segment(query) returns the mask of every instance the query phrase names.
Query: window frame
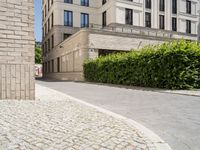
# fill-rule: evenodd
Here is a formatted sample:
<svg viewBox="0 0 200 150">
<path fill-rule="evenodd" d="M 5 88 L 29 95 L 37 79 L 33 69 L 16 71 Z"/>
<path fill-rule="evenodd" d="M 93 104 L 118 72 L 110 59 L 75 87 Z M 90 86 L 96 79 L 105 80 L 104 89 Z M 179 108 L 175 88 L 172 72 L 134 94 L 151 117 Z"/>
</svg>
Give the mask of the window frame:
<svg viewBox="0 0 200 150">
<path fill-rule="evenodd" d="M 191 14 L 192 10 L 191 11 L 192 3 L 190 0 L 186 0 L 186 12 L 187 14 Z"/>
<path fill-rule="evenodd" d="M 151 9 L 152 5 L 152 1 L 150 0 L 145 0 L 145 8 L 147 9 Z"/>
<path fill-rule="evenodd" d="M 172 0 L 172 14 L 177 14 L 177 0 Z"/>
<path fill-rule="evenodd" d="M 64 3 L 73 4 L 73 0 L 64 0 Z"/>
<path fill-rule="evenodd" d="M 60 73 L 61 72 L 60 68 L 61 70 L 60 63 L 60 57 L 57 57 L 57 72 Z"/>
<path fill-rule="evenodd" d="M 107 0 L 102 0 L 102 5 L 106 4 L 107 2 Z"/>
<path fill-rule="evenodd" d="M 73 27 L 73 12 L 68 10 L 64 10 L 64 26 Z M 71 21 L 72 22 L 68 21 L 66 22 L 65 18 L 66 20 L 65 15 L 65 13 L 67 13 L 67 19 L 69 19 L 70 17 L 71 16 L 71 19 L 70 18 Z M 72 14 L 70 15 L 68 14 Z"/>
<path fill-rule="evenodd" d="M 89 18 L 90 18 L 88 13 L 81 13 L 81 17 L 80 18 L 81 20 L 80 20 L 80 23 L 81 23 L 81 28 L 84 28 L 84 27 L 89 27 Z M 87 23 L 86 23 L 87 20 Z M 82 17 L 84 17 L 82 18 Z M 86 19 L 86 18 L 88 18 Z M 83 20 L 82 19 L 83 19 Z M 83 22 L 82 22 L 83 21 Z"/>
<path fill-rule="evenodd" d="M 151 20 L 152 18 L 151 17 L 151 13 L 149 12 L 145 12 L 145 27 L 151 28 L 151 22 L 152 24 Z M 147 22 L 147 17 L 149 17 L 149 20 Z"/>
<path fill-rule="evenodd" d="M 126 8 L 125 11 L 125 24 L 129 25 L 133 25 L 133 10 L 131 9 Z"/>
<path fill-rule="evenodd" d="M 107 26 L 107 11 L 104 11 L 102 14 L 102 25 L 103 27 Z"/>
<path fill-rule="evenodd" d="M 186 20 L 186 33 L 191 34 L 191 20 Z"/>
<path fill-rule="evenodd" d="M 172 31 L 177 31 L 177 18 L 173 17 L 172 18 Z"/>
<path fill-rule="evenodd" d="M 80 0 L 81 7 L 82 6 L 90 7 L 89 6 L 90 3 L 89 0 Z"/>
<path fill-rule="evenodd" d="M 165 16 L 163 15 L 159 15 L 159 29 L 163 29 L 164 31 L 165 27 Z"/>
<path fill-rule="evenodd" d="M 165 0 L 159 0 L 159 11 L 160 11 L 164 12 L 165 10 Z"/>
</svg>

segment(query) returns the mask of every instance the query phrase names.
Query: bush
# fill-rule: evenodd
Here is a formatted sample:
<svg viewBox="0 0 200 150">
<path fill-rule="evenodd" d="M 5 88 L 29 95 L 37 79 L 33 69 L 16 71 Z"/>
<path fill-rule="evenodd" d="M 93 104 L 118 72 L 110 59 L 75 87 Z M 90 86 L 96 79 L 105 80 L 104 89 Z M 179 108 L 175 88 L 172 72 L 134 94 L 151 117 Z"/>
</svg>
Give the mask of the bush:
<svg viewBox="0 0 200 150">
<path fill-rule="evenodd" d="M 95 60 L 87 60 L 84 64 L 84 74 L 87 81 L 107 83 L 127 85 L 141 86 L 146 87 L 154 87 L 172 89 L 181 89 L 200 88 L 200 44 L 196 42 L 190 42 L 183 40 L 179 41 L 167 42 L 161 45 L 152 46 L 144 47 L 140 52 L 134 51 L 134 50 L 128 53 L 123 53 L 105 56 L 106 57 L 100 57 Z"/>
</svg>

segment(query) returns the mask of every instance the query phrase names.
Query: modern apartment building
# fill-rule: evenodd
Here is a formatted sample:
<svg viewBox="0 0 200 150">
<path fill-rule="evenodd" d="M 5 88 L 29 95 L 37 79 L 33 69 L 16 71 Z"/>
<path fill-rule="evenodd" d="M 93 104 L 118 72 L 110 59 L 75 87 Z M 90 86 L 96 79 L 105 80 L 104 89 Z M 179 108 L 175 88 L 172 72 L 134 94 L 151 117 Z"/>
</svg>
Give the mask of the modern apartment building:
<svg viewBox="0 0 200 150">
<path fill-rule="evenodd" d="M 199 20 L 200 0 L 43 0 L 43 50 L 44 74 L 46 77 L 50 77 L 60 79 L 82 80 L 82 67 L 83 61 L 89 58 L 93 58 L 110 53 L 118 51 L 128 51 L 133 48 L 138 49 L 149 44 L 160 43 L 167 40 L 178 39 L 184 38 L 190 40 L 198 40 L 199 24 Z"/>
</svg>

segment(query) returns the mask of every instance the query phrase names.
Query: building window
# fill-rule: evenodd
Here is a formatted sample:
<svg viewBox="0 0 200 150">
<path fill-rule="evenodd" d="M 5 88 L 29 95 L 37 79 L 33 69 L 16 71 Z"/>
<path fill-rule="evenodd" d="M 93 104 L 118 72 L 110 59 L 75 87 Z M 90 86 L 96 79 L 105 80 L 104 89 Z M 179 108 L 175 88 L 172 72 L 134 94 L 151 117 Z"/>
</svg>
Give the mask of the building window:
<svg viewBox="0 0 200 150">
<path fill-rule="evenodd" d="M 125 9 L 126 13 L 125 16 L 126 14 L 125 19 L 126 19 L 125 22 L 126 24 L 131 25 L 133 24 L 133 10 L 131 9 L 126 9 L 126 11 Z"/>
<path fill-rule="evenodd" d="M 190 0 L 186 0 L 186 13 L 191 14 L 191 1 Z"/>
<path fill-rule="evenodd" d="M 45 73 L 45 63 L 42 63 L 42 73 Z"/>
<path fill-rule="evenodd" d="M 45 34 L 46 36 L 48 32 L 47 28 L 47 24 L 45 24 Z"/>
<path fill-rule="evenodd" d="M 47 53 L 48 49 L 48 44 L 49 43 L 45 42 L 45 55 Z"/>
<path fill-rule="evenodd" d="M 159 28 L 161 29 L 165 29 L 165 19 L 164 15 L 159 15 Z"/>
<path fill-rule="evenodd" d="M 50 73 L 50 61 L 48 61 L 48 73 Z"/>
<path fill-rule="evenodd" d="M 173 17 L 172 20 L 172 31 L 177 31 L 177 19 Z"/>
<path fill-rule="evenodd" d="M 48 73 L 48 62 L 46 62 L 45 65 L 46 65 L 45 68 L 45 72 Z"/>
<path fill-rule="evenodd" d="M 60 58 L 58 56 L 57 61 L 57 72 L 60 72 Z"/>
<path fill-rule="evenodd" d="M 51 40 L 51 47 L 54 48 L 54 35 L 52 35 Z"/>
<path fill-rule="evenodd" d="M 46 61 L 45 63 L 45 72 L 47 73 L 48 72 L 47 63 Z"/>
<path fill-rule="evenodd" d="M 45 7 L 45 18 L 47 15 L 46 4 Z"/>
<path fill-rule="evenodd" d="M 51 62 L 52 66 L 51 64 L 53 74 L 54 72 L 54 60 L 52 60 Z"/>
<path fill-rule="evenodd" d="M 145 26 L 151 28 L 151 13 L 145 12 Z"/>
<path fill-rule="evenodd" d="M 63 41 L 71 36 L 71 34 L 65 33 L 63 35 Z"/>
<path fill-rule="evenodd" d="M 103 27 L 107 25 L 107 14 L 105 10 L 102 14 L 102 23 Z"/>
<path fill-rule="evenodd" d="M 161 11 L 165 11 L 165 0 L 160 0 L 159 7 L 160 12 Z"/>
<path fill-rule="evenodd" d="M 43 34 L 42 32 L 43 38 L 43 40 L 45 35 L 44 26 L 42 29 Z"/>
<path fill-rule="evenodd" d="M 172 0 L 172 12 L 173 14 L 177 14 L 177 0 Z"/>
<path fill-rule="evenodd" d="M 42 19 L 44 22 L 44 9 L 42 12 Z"/>
<path fill-rule="evenodd" d="M 50 30 L 50 19 L 48 17 L 48 33 Z"/>
<path fill-rule="evenodd" d="M 89 27 L 89 15 L 85 13 L 81 13 L 81 27 Z"/>
<path fill-rule="evenodd" d="M 190 20 L 186 20 L 186 33 L 191 33 L 191 21 Z"/>
<path fill-rule="evenodd" d="M 45 57 L 45 53 L 46 47 L 45 42 L 44 41 L 43 48 L 43 54 Z"/>
<path fill-rule="evenodd" d="M 89 0 L 81 0 L 81 6 L 87 6 L 88 8 L 89 4 Z"/>
<path fill-rule="evenodd" d="M 48 51 L 50 51 L 50 39 L 48 39 Z"/>
<path fill-rule="evenodd" d="M 51 27 L 53 27 L 54 23 L 54 14 L 52 12 L 51 19 Z"/>
<path fill-rule="evenodd" d="M 64 3 L 68 3 L 72 4 L 73 2 L 73 0 L 64 0 Z"/>
<path fill-rule="evenodd" d="M 145 6 L 147 9 L 151 9 L 151 0 L 145 0 Z"/>
<path fill-rule="evenodd" d="M 73 12 L 71 11 L 64 11 L 64 24 L 65 26 L 69 26 L 72 27 L 73 25 Z"/>
<path fill-rule="evenodd" d="M 50 0 L 48 0 L 48 12 L 50 8 Z"/>
<path fill-rule="evenodd" d="M 44 51 L 45 47 L 43 43 L 42 45 L 42 55 L 44 55 Z"/>
<path fill-rule="evenodd" d="M 102 5 L 104 5 L 107 1 L 108 0 L 102 0 Z"/>
<path fill-rule="evenodd" d="M 52 6 L 54 1 L 52 0 L 51 0 L 51 4 Z"/>
</svg>

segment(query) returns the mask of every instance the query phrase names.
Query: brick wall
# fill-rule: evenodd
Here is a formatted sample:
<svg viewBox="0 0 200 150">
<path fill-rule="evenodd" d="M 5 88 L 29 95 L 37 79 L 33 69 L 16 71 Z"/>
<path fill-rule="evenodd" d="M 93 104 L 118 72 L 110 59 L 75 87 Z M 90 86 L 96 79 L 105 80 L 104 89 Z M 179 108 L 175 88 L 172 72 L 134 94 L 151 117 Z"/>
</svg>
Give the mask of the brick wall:
<svg viewBox="0 0 200 150">
<path fill-rule="evenodd" d="M 0 0 L 0 99 L 35 99 L 34 70 L 34 4 L 33 0 Z"/>
</svg>

